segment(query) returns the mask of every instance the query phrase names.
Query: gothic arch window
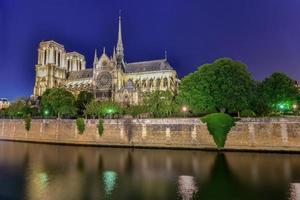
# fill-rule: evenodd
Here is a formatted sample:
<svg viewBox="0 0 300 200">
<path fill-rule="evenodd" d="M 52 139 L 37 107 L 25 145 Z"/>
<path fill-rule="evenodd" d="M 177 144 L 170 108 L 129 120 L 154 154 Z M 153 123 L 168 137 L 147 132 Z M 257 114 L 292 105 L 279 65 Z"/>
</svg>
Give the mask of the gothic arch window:
<svg viewBox="0 0 300 200">
<path fill-rule="evenodd" d="M 153 86 L 153 79 L 150 79 L 149 84 L 149 88 L 152 88 Z"/>
<path fill-rule="evenodd" d="M 61 64 L 60 59 L 61 61 L 61 53 L 59 51 L 58 56 L 58 66 L 62 65 Z"/>
<path fill-rule="evenodd" d="M 54 62 L 56 65 L 56 54 L 57 52 L 54 48 Z"/>
<path fill-rule="evenodd" d="M 44 64 L 46 64 L 47 52 L 45 49 L 44 54 Z"/>
<path fill-rule="evenodd" d="M 134 84 L 132 80 L 130 78 L 127 82 L 127 87 L 130 88 L 134 88 Z"/>
<path fill-rule="evenodd" d="M 142 87 L 144 88 L 148 87 L 147 86 L 146 80 L 143 80 L 142 83 Z"/>
<path fill-rule="evenodd" d="M 138 89 L 140 86 L 139 80 L 137 80 L 135 81 L 135 85 Z"/>
<path fill-rule="evenodd" d="M 68 71 L 70 71 L 70 60 L 68 58 L 67 64 L 68 62 L 67 66 L 68 64 Z"/>
<path fill-rule="evenodd" d="M 169 79 L 165 78 L 163 80 L 163 86 L 166 87 L 168 86 L 168 80 Z"/>
<path fill-rule="evenodd" d="M 161 81 L 159 77 L 156 81 L 156 88 L 159 89 L 160 87 Z"/>
</svg>

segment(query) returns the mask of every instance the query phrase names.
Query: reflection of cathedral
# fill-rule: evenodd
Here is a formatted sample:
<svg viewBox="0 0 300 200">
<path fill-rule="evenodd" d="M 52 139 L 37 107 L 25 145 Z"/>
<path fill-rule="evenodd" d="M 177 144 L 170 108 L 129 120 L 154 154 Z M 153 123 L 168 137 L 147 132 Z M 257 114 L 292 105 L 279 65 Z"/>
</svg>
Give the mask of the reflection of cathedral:
<svg viewBox="0 0 300 200">
<path fill-rule="evenodd" d="M 38 51 L 38 63 L 36 66 L 36 79 L 34 89 L 34 96 L 41 96 L 46 89 L 56 87 L 63 87 L 77 95 L 81 91 L 88 91 L 93 92 L 96 98 L 100 100 L 114 100 L 121 103 L 128 104 L 135 104 L 139 103 L 144 92 L 158 90 L 169 90 L 174 94 L 176 93 L 178 84 L 177 73 L 169 64 L 166 57 L 164 59 L 130 63 L 124 62 L 124 52 L 121 29 L 121 19 L 119 16 L 119 26 L 117 47 L 113 49 L 113 54 L 110 58 L 106 53 L 104 48 L 102 54 L 99 59 L 96 50 L 92 69 L 86 69 L 86 62 L 84 56 L 76 52 L 66 52 L 64 46 L 53 41 L 49 41 L 41 42 Z"/>
</svg>

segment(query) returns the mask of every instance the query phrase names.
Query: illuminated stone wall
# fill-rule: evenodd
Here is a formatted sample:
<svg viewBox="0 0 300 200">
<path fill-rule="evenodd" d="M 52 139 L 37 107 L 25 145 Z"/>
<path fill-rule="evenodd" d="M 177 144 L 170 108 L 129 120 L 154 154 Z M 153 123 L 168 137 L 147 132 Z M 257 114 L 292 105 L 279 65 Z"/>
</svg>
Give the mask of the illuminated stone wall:
<svg viewBox="0 0 300 200">
<path fill-rule="evenodd" d="M 209 134 L 206 125 L 202 123 L 197 119 L 182 118 L 180 119 L 133 119 L 105 120 L 104 131 L 103 135 L 99 137 L 97 126 L 98 120 L 87 120 L 85 132 L 82 135 L 78 134 L 77 128 L 74 120 L 32 120 L 31 130 L 27 132 L 24 125 L 23 120 L 16 120 L 0 119 L 0 139 L 26 141 L 54 143 L 80 144 L 99 145 L 126 146 L 152 147 L 175 148 L 195 148 L 199 149 L 212 148 L 216 148 L 211 136 Z M 225 148 L 230 149 L 253 150 L 271 150 L 294 151 L 300 151 L 300 118 L 288 118 L 266 119 L 263 118 L 259 119 L 244 119 L 236 123 L 236 125 L 229 133 Z"/>
</svg>

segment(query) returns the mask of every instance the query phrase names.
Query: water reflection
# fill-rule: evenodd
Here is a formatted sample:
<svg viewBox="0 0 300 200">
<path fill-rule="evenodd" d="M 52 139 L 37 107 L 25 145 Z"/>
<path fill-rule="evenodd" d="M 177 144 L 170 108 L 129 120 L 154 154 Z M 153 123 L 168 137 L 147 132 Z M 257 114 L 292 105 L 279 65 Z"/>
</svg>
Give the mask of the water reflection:
<svg viewBox="0 0 300 200">
<path fill-rule="evenodd" d="M 113 191 L 116 184 L 117 177 L 117 173 L 113 171 L 107 171 L 103 172 L 103 178 L 105 194 L 109 196 L 110 195 L 111 195 Z"/>
<path fill-rule="evenodd" d="M 59 200 L 70 199 L 74 200 L 85 199 L 144 199 L 148 200 L 171 199 L 265 199 L 291 199 L 299 196 L 299 187 L 298 183 L 300 179 L 300 159 L 299 155 L 277 154 L 235 153 L 224 153 L 192 151 L 125 149 L 49 145 L 7 142 L 0 142 L 0 199 L 28 199 L 32 200 L 39 199 Z"/>
<path fill-rule="evenodd" d="M 292 200 L 300 200 L 300 183 L 291 183 L 290 186 L 289 190 L 290 194 L 290 195 L 289 199 Z"/>
<path fill-rule="evenodd" d="M 195 178 L 192 176 L 187 176 L 183 175 L 178 177 L 178 188 L 180 196 L 182 199 L 183 200 L 189 200 L 193 199 L 194 194 L 196 193 L 198 189 L 196 185 Z"/>
</svg>

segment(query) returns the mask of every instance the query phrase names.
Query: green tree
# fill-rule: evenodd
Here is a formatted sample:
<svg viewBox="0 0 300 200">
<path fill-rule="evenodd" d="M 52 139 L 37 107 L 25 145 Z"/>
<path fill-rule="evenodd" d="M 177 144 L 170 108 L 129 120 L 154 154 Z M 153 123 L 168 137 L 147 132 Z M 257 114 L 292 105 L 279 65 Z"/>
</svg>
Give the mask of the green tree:
<svg viewBox="0 0 300 200">
<path fill-rule="evenodd" d="M 85 115 L 92 116 L 94 119 L 96 116 L 100 117 L 101 115 L 101 103 L 95 100 L 93 100 L 87 104 L 85 110 Z"/>
<path fill-rule="evenodd" d="M 116 115 L 121 114 L 123 110 L 120 104 L 116 102 L 112 101 L 104 101 L 100 103 L 100 108 L 101 112 L 100 113 L 102 117 L 103 117 L 107 116 L 112 117 Z"/>
<path fill-rule="evenodd" d="M 205 64 L 199 67 L 197 71 L 183 78 L 180 84 L 178 100 L 181 104 L 185 104 L 196 113 L 209 113 L 217 111 L 232 113 L 235 112 L 237 113 L 241 110 L 249 108 L 251 99 L 253 93 L 254 85 L 251 75 L 247 70 L 246 65 L 228 58 L 221 58 L 223 59 L 218 59 L 211 64 Z"/>
<path fill-rule="evenodd" d="M 85 91 L 81 91 L 77 97 L 76 103 L 78 111 L 79 116 L 84 114 L 84 111 L 87 105 L 88 104 L 94 99 L 94 95 L 90 92 Z"/>
<path fill-rule="evenodd" d="M 127 108 L 126 107 L 125 113 L 130 115 L 134 117 L 137 117 L 142 114 L 147 113 L 147 107 L 144 105 L 133 105 L 131 106 Z"/>
<path fill-rule="evenodd" d="M 146 107 L 149 113 L 154 117 L 167 117 L 174 113 L 178 107 L 175 101 L 174 97 L 170 91 L 155 91 L 153 92 L 149 92 L 144 95 L 144 104 Z"/>
<path fill-rule="evenodd" d="M 24 100 L 18 100 L 15 102 L 11 103 L 11 104 L 7 109 L 6 111 L 8 116 L 13 117 L 22 117 L 27 115 L 29 113 L 25 113 L 27 112 L 26 103 Z"/>
<path fill-rule="evenodd" d="M 72 93 L 68 91 L 63 88 L 53 88 L 46 91 L 45 92 L 42 96 L 41 103 L 42 106 L 42 110 L 48 109 L 52 111 L 59 118 L 67 115 L 72 116 L 76 114 L 76 105 L 75 98 Z"/>
<path fill-rule="evenodd" d="M 299 91 L 297 87 L 296 86 L 295 81 L 283 73 L 275 72 L 264 80 L 263 81 L 260 86 L 257 98 L 259 100 L 265 102 L 265 105 L 268 112 L 282 112 L 291 111 L 292 109 L 293 104 L 296 103 L 299 98 Z"/>
</svg>

